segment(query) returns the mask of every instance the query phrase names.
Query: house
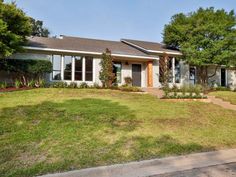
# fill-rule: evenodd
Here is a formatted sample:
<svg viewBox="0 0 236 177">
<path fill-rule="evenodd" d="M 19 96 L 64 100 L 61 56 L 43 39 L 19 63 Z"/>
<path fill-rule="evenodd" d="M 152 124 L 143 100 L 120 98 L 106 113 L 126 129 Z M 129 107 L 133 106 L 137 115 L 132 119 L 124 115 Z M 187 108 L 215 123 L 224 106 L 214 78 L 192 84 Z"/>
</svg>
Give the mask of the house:
<svg viewBox="0 0 236 177">
<path fill-rule="evenodd" d="M 53 72 L 46 79 L 52 82 L 56 81 L 71 82 L 75 82 L 80 83 L 85 82 L 90 85 L 96 83 L 101 85 L 101 81 L 99 79 L 99 72 L 101 68 L 99 64 L 101 60 L 102 53 L 108 48 L 111 52 L 114 59 L 113 67 L 113 71 L 116 76 L 116 81 L 118 85 L 126 84 L 125 83 L 124 77 L 131 77 L 133 81 L 133 86 L 144 87 L 152 87 L 156 88 L 161 87 L 161 61 L 168 58 L 168 67 L 170 70 L 169 84 L 171 85 L 175 84 L 180 86 L 184 84 L 196 84 L 196 67 L 184 63 L 181 59 L 182 54 L 177 50 L 168 49 L 165 45 L 158 43 L 143 41 L 124 39 L 119 40 L 121 41 L 113 41 L 92 39 L 66 36 L 61 36 L 57 38 L 31 37 L 29 39 L 28 45 L 24 46 L 26 52 L 13 55 L 11 58 L 16 59 L 43 59 L 50 60 L 53 65 Z M 220 86 L 236 86 L 236 70 L 226 68 L 223 66 L 217 69 L 216 75 L 209 80 L 209 84 L 216 84 Z M 210 75 L 215 72 L 213 66 L 209 68 L 208 74 Z M 6 74 L 2 73 L 0 77 L 7 77 Z"/>
</svg>

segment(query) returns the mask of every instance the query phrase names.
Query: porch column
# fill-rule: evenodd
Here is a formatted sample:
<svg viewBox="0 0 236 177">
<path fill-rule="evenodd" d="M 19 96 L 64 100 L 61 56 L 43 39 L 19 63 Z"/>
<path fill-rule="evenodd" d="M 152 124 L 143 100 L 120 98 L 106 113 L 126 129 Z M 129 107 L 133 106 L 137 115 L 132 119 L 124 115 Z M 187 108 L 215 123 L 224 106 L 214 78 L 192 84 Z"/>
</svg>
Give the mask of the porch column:
<svg viewBox="0 0 236 177">
<path fill-rule="evenodd" d="M 76 57 L 72 56 L 72 82 L 76 81 L 75 80 L 75 58 Z"/>
<path fill-rule="evenodd" d="M 64 80 L 64 55 L 61 55 L 61 80 Z"/>
<path fill-rule="evenodd" d="M 175 58 L 173 56 L 172 61 L 172 80 L 173 78 L 172 83 L 175 83 Z"/>
<path fill-rule="evenodd" d="M 148 61 L 147 64 L 147 87 L 153 87 L 153 61 Z"/>
</svg>

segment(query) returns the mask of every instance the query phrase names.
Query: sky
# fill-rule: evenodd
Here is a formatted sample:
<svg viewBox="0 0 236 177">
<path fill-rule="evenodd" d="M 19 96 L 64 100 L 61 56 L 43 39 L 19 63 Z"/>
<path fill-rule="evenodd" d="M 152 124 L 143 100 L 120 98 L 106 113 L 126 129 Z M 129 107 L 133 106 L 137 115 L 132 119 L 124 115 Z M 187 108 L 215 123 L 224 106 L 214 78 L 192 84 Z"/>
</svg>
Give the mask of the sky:
<svg viewBox="0 0 236 177">
<path fill-rule="evenodd" d="M 15 0 L 18 6 L 26 12 L 26 14 L 36 19 L 43 21 L 45 26 L 49 29 L 52 35 L 65 35 L 99 39 L 114 40 L 119 40 L 122 38 L 151 41 L 162 42 L 162 36 L 164 25 L 169 23 L 172 16 L 177 13 L 188 13 L 196 10 L 200 7 L 214 7 L 217 9 L 224 9 L 228 11 L 232 10 L 236 10 L 236 0 Z M 5 0 L 5 2 L 11 2 L 11 0 Z"/>
</svg>

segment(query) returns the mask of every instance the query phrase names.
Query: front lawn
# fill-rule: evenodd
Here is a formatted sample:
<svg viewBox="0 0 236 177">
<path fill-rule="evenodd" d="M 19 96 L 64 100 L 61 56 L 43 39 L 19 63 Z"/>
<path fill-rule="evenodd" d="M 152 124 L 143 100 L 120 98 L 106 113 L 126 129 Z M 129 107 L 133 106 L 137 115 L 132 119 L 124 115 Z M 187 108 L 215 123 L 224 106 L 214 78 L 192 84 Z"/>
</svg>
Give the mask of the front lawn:
<svg viewBox="0 0 236 177">
<path fill-rule="evenodd" d="M 163 100 L 159 100 L 152 96 L 146 94 L 130 93 L 109 90 L 81 89 L 33 89 L 35 90 L 22 91 L 7 93 L 0 93 L 0 174 L 3 176 L 32 176 L 54 172 L 64 171 L 117 163 L 161 157 L 196 152 L 236 147 L 236 111 L 226 110 L 218 106 L 212 104 L 197 102 L 182 102 L 176 103 Z"/>
<path fill-rule="evenodd" d="M 210 95 L 212 95 L 222 99 L 231 103 L 231 104 L 235 104 L 236 106 L 236 92 L 228 91 L 214 91 L 216 92 L 211 92 Z"/>
</svg>

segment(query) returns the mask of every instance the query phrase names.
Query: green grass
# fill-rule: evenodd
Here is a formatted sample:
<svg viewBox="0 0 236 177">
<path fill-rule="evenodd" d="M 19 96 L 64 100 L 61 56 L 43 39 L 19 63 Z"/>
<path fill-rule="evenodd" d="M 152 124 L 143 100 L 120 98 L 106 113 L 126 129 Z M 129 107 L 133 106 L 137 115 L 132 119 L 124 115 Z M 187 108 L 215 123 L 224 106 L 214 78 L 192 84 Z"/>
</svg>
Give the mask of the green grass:
<svg viewBox="0 0 236 177">
<path fill-rule="evenodd" d="M 0 94 L 0 176 L 32 176 L 54 172 L 58 172 L 110 164 L 168 156 L 220 149 L 236 147 L 236 111 L 226 110 L 218 106 L 212 104 L 197 102 L 182 102 L 176 103 L 163 100 L 159 100 L 150 95 L 107 90 L 79 89 L 36 89 L 32 90 Z"/>
<path fill-rule="evenodd" d="M 212 95 L 222 99 L 226 101 L 228 101 L 232 104 L 235 104 L 236 106 L 236 92 L 228 91 L 214 91 L 216 92 L 211 92 L 210 95 Z"/>
</svg>

